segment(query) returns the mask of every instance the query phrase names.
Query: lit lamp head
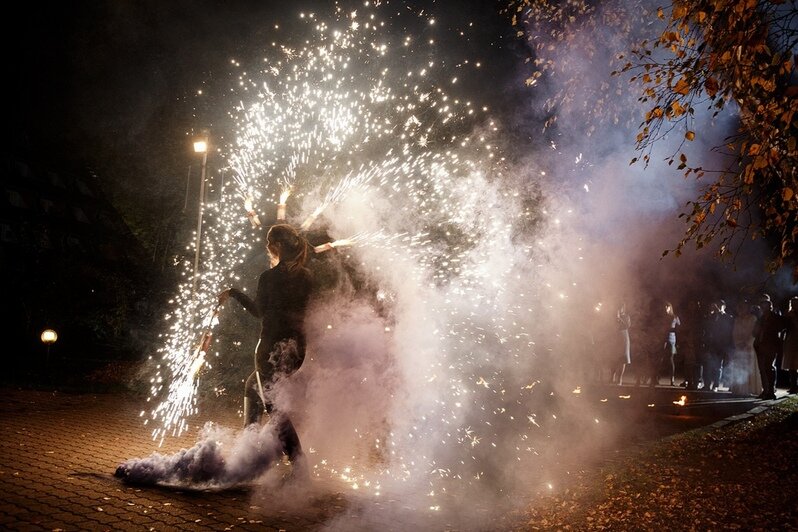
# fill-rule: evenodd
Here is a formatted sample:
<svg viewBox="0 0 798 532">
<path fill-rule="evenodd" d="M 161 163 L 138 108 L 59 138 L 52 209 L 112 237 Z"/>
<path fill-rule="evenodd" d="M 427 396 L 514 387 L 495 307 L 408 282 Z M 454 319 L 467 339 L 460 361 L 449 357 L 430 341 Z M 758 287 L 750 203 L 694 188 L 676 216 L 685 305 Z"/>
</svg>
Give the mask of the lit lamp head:
<svg viewBox="0 0 798 532">
<path fill-rule="evenodd" d="M 45 329 L 41 334 L 40 338 L 41 338 L 42 343 L 48 345 L 52 344 L 56 342 L 58 337 L 56 331 L 49 329 Z"/>
<path fill-rule="evenodd" d="M 205 139 L 201 139 L 200 140 L 196 140 L 193 144 L 195 153 L 203 153 L 207 152 L 208 146 L 208 141 Z"/>
</svg>

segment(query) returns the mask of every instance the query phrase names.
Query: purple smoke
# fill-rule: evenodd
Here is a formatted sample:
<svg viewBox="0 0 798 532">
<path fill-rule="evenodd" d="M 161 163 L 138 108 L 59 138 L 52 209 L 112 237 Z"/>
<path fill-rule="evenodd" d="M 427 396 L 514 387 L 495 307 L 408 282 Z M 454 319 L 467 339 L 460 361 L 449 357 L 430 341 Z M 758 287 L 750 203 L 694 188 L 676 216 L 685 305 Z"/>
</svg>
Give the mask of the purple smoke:
<svg viewBox="0 0 798 532">
<path fill-rule="evenodd" d="M 264 473 L 281 457 L 282 448 L 276 433 L 276 425 L 272 423 L 261 426 L 253 424 L 234 436 L 231 431 L 208 422 L 200 433 L 200 441 L 188 449 L 183 449 L 173 455 L 164 455 L 156 452 L 147 457 L 126 460 L 116 469 L 115 476 L 128 483 L 150 485 L 201 485 L 205 487 L 227 487 L 257 479 Z"/>
</svg>

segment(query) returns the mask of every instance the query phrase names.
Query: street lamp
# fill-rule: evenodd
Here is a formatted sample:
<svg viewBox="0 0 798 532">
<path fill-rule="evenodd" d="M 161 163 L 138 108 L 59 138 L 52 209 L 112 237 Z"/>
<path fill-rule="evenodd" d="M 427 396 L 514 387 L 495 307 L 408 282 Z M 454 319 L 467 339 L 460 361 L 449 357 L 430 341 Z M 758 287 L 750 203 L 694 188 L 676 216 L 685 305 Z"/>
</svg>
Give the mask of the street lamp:
<svg viewBox="0 0 798 532">
<path fill-rule="evenodd" d="M 193 144 L 195 153 L 202 153 L 199 201 L 195 250 L 195 257 L 193 273 L 192 293 L 196 293 L 199 270 L 199 261 L 201 249 L 201 239 L 205 178 L 208 148 L 208 132 L 203 130 L 202 137 L 195 140 Z"/>
<path fill-rule="evenodd" d="M 47 349 L 46 353 L 45 366 L 49 365 L 49 359 L 50 349 L 51 345 L 57 341 L 58 337 L 57 332 L 49 328 L 44 330 L 41 334 L 40 339 L 45 344 Z"/>
</svg>

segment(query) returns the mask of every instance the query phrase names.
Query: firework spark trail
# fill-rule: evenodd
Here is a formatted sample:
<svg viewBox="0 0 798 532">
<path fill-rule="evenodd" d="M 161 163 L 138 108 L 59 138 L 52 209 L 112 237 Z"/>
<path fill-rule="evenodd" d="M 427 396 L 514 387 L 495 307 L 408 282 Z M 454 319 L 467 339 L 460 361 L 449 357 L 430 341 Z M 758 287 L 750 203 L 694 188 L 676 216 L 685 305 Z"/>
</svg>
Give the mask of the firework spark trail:
<svg viewBox="0 0 798 532">
<path fill-rule="evenodd" d="M 387 484 L 414 478 L 435 487 L 437 481 L 475 482 L 483 475 L 481 463 L 497 451 L 519 460 L 535 451 L 526 441 L 533 414 L 524 403 L 530 390 L 500 368 L 523 364 L 531 348 L 530 327 L 534 295 L 527 285 L 536 275 L 528 263 L 531 246 L 518 246 L 514 240 L 518 222 L 511 213 L 523 212 L 518 195 L 501 185 L 501 158 L 494 155 L 498 126 L 468 99 L 448 95 L 439 79 L 450 79 L 422 53 L 424 60 L 403 57 L 409 71 L 390 68 L 392 48 L 382 31 L 379 8 L 366 10 L 370 16 L 340 13 L 336 23 L 346 23 L 346 30 L 336 30 L 312 17 L 312 44 L 298 50 L 281 46 L 281 56 L 266 59 L 266 68 L 253 79 L 242 74 L 239 80 L 244 96 L 231 114 L 237 128 L 236 141 L 228 147 L 227 160 L 234 178 L 222 187 L 238 191 L 204 207 L 209 220 L 203 243 L 203 269 L 197 293 L 192 295 L 189 282 L 184 282 L 173 300 L 157 375 L 153 378 L 152 397 L 161 401 L 150 413 L 156 439 L 182 432 L 196 407 L 197 366 L 216 355 L 207 352 L 199 363 L 192 343 L 202 330 L 201 310 L 212 306 L 217 292 L 239 280 L 235 274 L 254 245 L 251 229 L 241 215 L 240 201 L 286 203 L 285 192 L 303 198 L 323 197 L 315 208 L 306 207 L 305 229 L 326 212 L 330 229 L 362 247 L 358 252 L 388 290 L 399 291 L 411 280 L 425 306 L 417 310 L 430 341 L 416 345 L 404 338 L 399 366 L 405 379 L 425 388 L 410 411 L 423 413 L 409 417 L 406 412 L 391 412 L 392 432 L 376 442 L 391 453 L 389 465 L 376 471 L 354 463 L 344 465 L 322 458 L 315 470 L 378 492 Z M 355 226 L 337 213 L 355 193 L 380 198 L 364 219 L 382 229 Z M 499 436 L 508 426 L 518 434 L 513 442 L 504 442 Z M 185 276 L 190 281 L 190 264 L 185 262 Z M 396 48 L 406 50 L 407 37 Z M 366 427 L 357 437 L 369 438 Z"/>
<path fill-rule="evenodd" d="M 327 192 L 326 196 L 322 201 L 306 219 L 301 225 L 301 229 L 306 230 L 310 228 L 318 217 L 331 205 L 335 204 L 343 198 L 349 193 L 357 189 L 367 186 L 375 176 L 381 175 L 380 184 L 384 185 L 391 174 L 397 171 L 397 164 L 399 159 L 395 157 L 390 158 L 375 165 L 371 164 L 365 170 L 363 165 L 355 172 L 351 172 Z M 385 155 L 390 156 L 390 152 Z"/>
</svg>

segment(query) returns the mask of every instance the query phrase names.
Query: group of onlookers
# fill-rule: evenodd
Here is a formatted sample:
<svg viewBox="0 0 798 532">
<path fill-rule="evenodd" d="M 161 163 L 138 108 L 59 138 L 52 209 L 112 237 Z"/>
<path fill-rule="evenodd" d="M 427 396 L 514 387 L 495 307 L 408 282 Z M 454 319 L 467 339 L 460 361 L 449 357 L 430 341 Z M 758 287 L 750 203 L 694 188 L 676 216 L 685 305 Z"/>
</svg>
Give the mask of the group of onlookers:
<svg viewBox="0 0 798 532">
<path fill-rule="evenodd" d="M 688 303 L 681 318 L 671 303 L 665 303 L 659 336 L 651 340 L 654 344 L 642 356 L 632 355 L 630 332 L 632 323 L 625 304 L 620 305 L 616 315 L 617 341 L 611 349 L 615 352 L 610 372 L 612 381 L 622 385 L 626 367 L 634 361 L 637 384 L 658 385 L 662 376 L 670 377 L 670 386 L 676 386 L 677 370 L 681 367 L 683 379 L 680 385 L 688 389 L 717 391 L 721 386 L 739 395 L 756 395 L 764 399 L 774 399 L 779 367 L 788 377 L 789 394 L 798 393 L 798 295 L 789 299 L 786 312 L 782 314 L 774 305 L 769 295 L 763 294 L 754 301 L 738 299 L 734 315 L 728 312 L 725 300 L 718 299 L 705 306 L 699 300 Z"/>
</svg>

